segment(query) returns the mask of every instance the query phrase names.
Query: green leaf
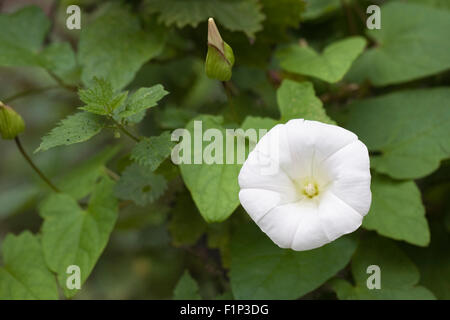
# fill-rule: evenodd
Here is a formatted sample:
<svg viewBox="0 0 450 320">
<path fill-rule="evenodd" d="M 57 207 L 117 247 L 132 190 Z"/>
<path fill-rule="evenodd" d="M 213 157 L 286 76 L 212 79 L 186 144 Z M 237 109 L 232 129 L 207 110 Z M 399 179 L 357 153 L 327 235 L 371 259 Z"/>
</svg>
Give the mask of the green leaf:
<svg viewBox="0 0 450 320">
<path fill-rule="evenodd" d="M 174 291 L 174 300 L 201 300 L 201 296 L 199 294 L 199 288 L 197 282 L 192 278 L 187 270 L 186 270 L 178 282 Z"/>
<path fill-rule="evenodd" d="M 281 121 L 285 122 L 291 119 L 303 118 L 309 120 L 314 120 L 324 122 L 324 123 L 335 124 L 335 122 L 327 116 L 321 100 L 316 97 L 312 82 L 297 82 L 290 80 L 284 80 L 279 88 L 277 92 L 277 99 L 281 115 Z"/>
<path fill-rule="evenodd" d="M 120 147 L 116 146 L 114 147 L 108 147 L 103 150 L 88 160 L 84 162 L 79 166 L 74 168 L 60 179 L 57 184 L 58 187 L 62 192 L 67 194 L 78 200 L 83 198 L 90 194 L 95 187 L 97 181 L 105 171 L 105 164 L 119 151 Z"/>
<path fill-rule="evenodd" d="M 279 248 L 261 231 L 252 224 L 246 224 L 237 229 L 232 238 L 231 252 L 232 258 L 230 277 L 233 294 L 236 299 L 296 299 L 317 288 L 348 264 L 356 248 L 356 241 L 351 237 L 346 236 L 315 250 L 298 252 L 291 250 Z"/>
<path fill-rule="evenodd" d="M 141 88 L 139 89 L 129 97 L 124 107 L 124 108 L 118 110 L 117 116 L 122 118 L 126 118 L 140 113 L 152 107 L 156 106 L 158 101 L 162 99 L 168 92 L 164 90 L 162 85 L 159 84 L 148 88 Z"/>
<path fill-rule="evenodd" d="M 433 295 L 428 289 L 415 285 L 419 282 L 420 275 L 417 268 L 405 254 L 397 247 L 393 241 L 372 235 L 369 235 L 361 240 L 352 261 L 352 273 L 356 284 L 354 287 L 346 281 L 341 279 L 330 281 L 331 286 L 336 292 L 340 299 L 361 299 L 365 300 L 380 299 L 384 300 L 399 299 L 435 299 Z M 381 289 L 368 289 L 367 284 L 368 278 L 373 275 L 373 271 L 367 273 L 367 268 L 372 265 L 377 265 L 380 269 L 380 275 Z"/>
<path fill-rule="evenodd" d="M 341 7 L 341 1 L 339 0 L 315 0 L 313 1 L 309 1 L 307 2 L 306 11 L 302 17 L 306 20 L 311 20 L 319 18 L 327 14 L 335 11 Z"/>
<path fill-rule="evenodd" d="M 267 31 L 272 32 L 274 28 L 285 33 L 287 28 L 290 27 L 297 28 L 301 21 L 304 10 L 307 3 L 303 0 L 262 0 L 261 2 L 263 6 L 263 12 L 267 18 L 264 22 L 264 31 L 267 32 Z M 272 33 L 275 35 L 277 33 Z"/>
<path fill-rule="evenodd" d="M 38 64 L 37 54 L 50 27 L 50 21 L 41 9 L 36 6 L 29 6 L 11 14 L 0 14 L 0 40 L 1 46 L 0 65 L 5 66 L 33 66 Z"/>
<path fill-rule="evenodd" d="M 75 54 L 70 44 L 66 42 L 56 42 L 52 43 L 39 53 L 38 59 L 41 66 L 49 71 L 58 77 L 64 80 L 64 82 L 72 85 L 76 85 L 79 81 L 79 69 L 77 65 L 76 58 Z"/>
<path fill-rule="evenodd" d="M 241 31 L 246 33 L 248 37 L 253 37 L 256 32 L 262 29 L 261 23 L 264 18 L 259 3 L 254 0 L 173 0 L 146 0 L 146 6 L 149 13 L 158 13 L 158 20 L 168 26 L 175 24 L 178 28 L 182 28 L 188 25 L 195 27 L 201 22 L 206 21 L 211 16 L 226 28 L 232 31 Z"/>
<path fill-rule="evenodd" d="M 83 67 L 82 76 L 83 83 L 88 87 L 94 77 L 104 78 L 110 80 L 114 89 L 121 89 L 129 83 L 143 64 L 160 53 L 163 47 L 165 37 L 163 33 L 157 28 L 147 31 L 142 28 L 137 17 L 126 9 L 119 7 L 112 7 L 90 24 L 82 28 L 79 45 L 78 58 L 80 63 Z"/>
<path fill-rule="evenodd" d="M 144 206 L 157 200 L 167 189 L 167 182 L 163 175 L 154 174 L 150 168 L 141 166 L 135 163 L 133 163 L 125 169 L 115 189 L 115 195 L 122 200 L 133 200 L 137 205 Z"/>
<path fill-rule="evenodd" d="M 366 34 L 376 42 L 376 46 L 364 53 L 355 63 L 348 76 L 350 81 L 362 82 L 367 78 L 376 86 L 382 86 L 409 81 L 442 72 L 450 68 L 450 38 L 447 33 L 450 28 L 450 11 L 441 10 L 426 6 L 409 3 L 391 2 L 381 7 L 382 28 L 378 30 L 368 30 Z"/>
<path fill-rule="evenodd" d="M 443 226 L 437 224 L 432 226 L 431 231 L 431 243 L 429 247 L 425 248 L 406 247 L 406 252 L 420 270 L 421 276 L 420 284 L 424 285 L 434 293 L 438 299 L 450 300 L 450 256 L 448 253 L 448 245 L 450 242 L 450 233 L 446 232 Z"/>
<path fill-rule="evenodd" d="M 430 89 L 402 91 L 364 100 L 357 101 L 351 106 L 347 125 L 348 129 L 356 133 L 371 151 L 377 152 L 371 157 L 371 166 L 379 172 L 387 174 L 394 178 L 403 179 L 414 179 L 428 175 L 439 167 L 440 161 L 450 157 L 450 88 L 435 88 Z"/>
<path fill-rule="evenodd" d="M 86 141 L 98 134 L 102 129 L 104 125 L 103 119 L 96 115 L 86 112 L 80 112 L 69 116 L 61 121 L 58 126 L 51 130 L 47 135 L 42 138 L 42 141 L 39 147 L 35 152 L 44 151 L 54 147 L 65 145 L 69 145 Z"/>
<path fill-rule="evenodd" d="M 207 116 L 199 116 L 186 125 L 191 137 L 184 137 L 182 142 L 188 139 L 190 144 L 186 149 L 191 149 L 191 163 L 182 163 L 180 166 L 182 177 L 194 200 L 202 216 L 208 223 L 215 222 L 220 222 L 226 220 L 239 205 L 238 192 L 239 194 L 238 176 L 241 166 L 234 161 L 233 164 L 226 164 L 226 154 L 232 152 L 226 148 L 226 133 L 223 127 L 223 121 L 222 117 Z M 221 142 L 225 150 L 221 159 L 222 164 L 218 163 L 208 164 L 203 161 L 203 151 L 209 145 L 215 143 L 215 140 L 211 142 L 197 141 L 202 144 L 195 147 L 194 138 L 194 121 L 201 121 L 203 130 L 212 129 L 218 129 L 222 135 L 223 139 Z M 195 164 L 195 159 L 199 159 L 202 164 Z M 196 135 L 203 135 L 200 131 Z"/>
<path fill-rule="evenodd" d="M 279 123 L 278 121 L 271 118 L 266 118 L 250 116 L 247 116 L 241 126 L 243 130 L 246 130 L 251 128 L 259 130 L 260 129 L 264 129 L 268 131 L 272 128 L 277 124 Z"/>
<path fill-rule="evenodd" d="M 409 0 L 408 2 L 412 3 L 416 3 L 418 4 L 432 6 L 437 8 L 450 10 L 450 2 L 447 0 Z"/>
<path fill-rule="evenodd" d="M 127 97 L 128 92 L 123 92 L 115 94 L 110 82 L 103 79 L 94 78 L 91 86 L 87 89 L 82 89 L 78 92 L 80 100 L 82 100 L 86 104 L 84 107 L 78 108 L 95 114 L 104 115 L 111 115 L 113 111 L 121 106 Z"/>
<path fill-rule="evenodd" d="M 430 238 L 430 234 L 427 221 L 425 217 L 425 209 L 422 203 L 420 191 L 413 181 L 397 181 L 375 174 L 372 178 L 371 188 L 372 192 L 372 204 L 368 215 L 364 218 L 363 223 L 364 228 L 377 231 L 381 235 L 398 240 L 403 240 L 416 245 L 425 246 L 429 244 Z"/>
<path fill-rule="evenodd" d="M 206 231 L 207 225 L 198 212 L 193 202 L 187 194 L 183 193 L 177 196 L 177 202 L 174 209 L 170 212 L 172 213 L 169 223 L 168 228 L 172 237 L 172 241 L 175 246 L 190 245 L 195 244 Z"/>
<path fill-rule="evenodd" d="M 166 131 L 161 134 L 161 135 L 143 139 L 142 141 L 135 145 L 131 153 L 130 158 L 142 166 L 148 166 L 151 171 L 156 170 L 160 165 L 171 153 L 172 148 L 175 143 L 171 141 L 171 136 L 170 132 Z"/>
<path fill-rule="evenodd" d="M 62 193 L 54 194 L 45 201 L 40 209 L 40 214 L 44 221 L 42 228 L 42 244 L 46 262 L 52 271 L 57 273 L 59 282 L 67 297 L 71 297 L 77 293 L 77 289 L 69 290 L 66 285 L 68 275 L 66 271 L 69 266 L 76 265 L 80 267 L 81 275 L 81 285 L 85 282 L 106 246 L 118 216 L 117 200 L 113 197 L 114 182 L 105 176 L 95 187 L 89 202 L 88 208 L 84 210 L 78 204 L 74 198 Z"/>
<path fill-rule="evenodd" d="M 55 279 L 53 275 L 47 267 L 45 263 L 41 245 L 37 237 L 33 236 L 30 232 L 26 231 L 17 236 L 11 234 L 7 235 L 2 245 L 2 249 L 4 266 L 0 268 L 0 300 L 10 300 L 17 299 L 21 300 L 28 299 L 58 299 L 58 291 Z"/>
<path fill-rule="evenodd" d="M 310 76 L 332 83 L 337 82 L 342 79 L 354 61 L 362 52 L 366 44 L 365 38 L 359 37 L 351 37 L 333 43 L 325 48 L 323 53 L 319 54 L 311 48 L 306 46 L 301 46 L 297 44 L 291 45 L 277 51 L 276 56 L 279 61 L 282 68 L 287 71 Z"/>
</svg>

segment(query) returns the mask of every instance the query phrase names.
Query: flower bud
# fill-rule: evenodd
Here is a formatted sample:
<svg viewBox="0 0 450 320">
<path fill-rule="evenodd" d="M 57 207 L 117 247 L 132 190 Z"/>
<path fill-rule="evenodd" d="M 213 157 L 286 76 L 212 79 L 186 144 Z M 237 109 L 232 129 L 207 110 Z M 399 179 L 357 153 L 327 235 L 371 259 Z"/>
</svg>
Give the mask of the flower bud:
<svg viewBox="0 0 450 320">
<path fill-rule="evenodd" d="M 15 138 L 19 134 L 23 132 L 25 128 L 25 124 L 21 116 L 9 106 L 5 105 L 0 101 L 0 133 L 3 139 L 11 140 Z"/>
<path fill-rule="evenodd" d="M 232 73 L 232 68 L 234 64 L 235 60 L 232 48 L 222 39 L 213 18 L 209 18 L 208 23 L 208 48 L 206 60 L 206 73 L 209 78 L 216 79 L 222 81 L 226 81 L 230 80 Z"/>
</svg>

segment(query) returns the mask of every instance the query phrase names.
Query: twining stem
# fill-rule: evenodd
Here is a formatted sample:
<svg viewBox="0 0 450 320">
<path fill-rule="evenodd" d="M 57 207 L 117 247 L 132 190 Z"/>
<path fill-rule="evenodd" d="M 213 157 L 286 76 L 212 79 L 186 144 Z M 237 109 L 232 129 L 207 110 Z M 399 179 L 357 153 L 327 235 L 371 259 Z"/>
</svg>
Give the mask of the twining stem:
<svg viewBox="0 0 450 320">
<path fill-rule="evenodd" d="M 112 120 L 117 127 L 118 128 L 125 134 L 135 141 L 138 142 L 140 142 L 140 139 L 127 130 L 125 127 L 113 118 L 111 117 Z"/>
<path fill-rule="evenodd" d="M 47 183 L 52 190 L 58 193 L 60 192 L 58 188 L 48 179 L 34 163 L 30 157 L 28 155 L 24 149 L 18 136 L 15 139 L 16 144 L 19 150 L 25 159 L 33 169 L 40 177 L 41 179 Z"/>
</svg>

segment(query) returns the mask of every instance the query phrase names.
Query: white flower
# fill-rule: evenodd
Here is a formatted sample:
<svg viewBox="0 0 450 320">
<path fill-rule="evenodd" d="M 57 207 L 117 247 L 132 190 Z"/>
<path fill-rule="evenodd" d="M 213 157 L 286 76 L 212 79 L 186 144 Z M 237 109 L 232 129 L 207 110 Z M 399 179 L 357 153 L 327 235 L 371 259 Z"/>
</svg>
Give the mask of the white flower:
<svg viewBox="0 0 450 320">
<path fill-rule="evenodd" d="M 269 131 L 258 143 L 244 164 L 239 175 L 240 192 L 239 196 L 241 204 L 258 226 L 280 247 L 298 250 L 307 250 L 323 246 L 345 234 L 353 232 L 361 225 L 363 217 L 367 214 L 371 203 L 369 154 L 366 146 L 351 132 L 338 126 L 300 119 L 295 119 L 283 124 L 279 124 Z"/>
</svg>

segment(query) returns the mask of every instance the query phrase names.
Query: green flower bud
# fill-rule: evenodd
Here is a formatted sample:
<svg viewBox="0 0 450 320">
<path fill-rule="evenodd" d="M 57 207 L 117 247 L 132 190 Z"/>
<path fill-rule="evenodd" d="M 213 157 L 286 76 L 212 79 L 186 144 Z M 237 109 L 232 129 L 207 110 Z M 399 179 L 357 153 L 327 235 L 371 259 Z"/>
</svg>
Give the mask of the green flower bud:
<svg viewBox="0 0 450 320">
<path fill-rule="evenodd" d="M 209 18 L 208 23 L 208 48 L 206 60 L 206 73 L 209 78 L 216 79 L 222 81 L 226 81 L 230 80 L 232 73 L 232 68 L 234 64 L 235 60 L 232 48 L 222 39 L 213 18 Z"/>
<path fill-rule="evenodd" d="M 0 100 L 0 133 L 3 139 L 11 140 L 16 138 L 17 135 L 21 133 L 25 130 L 25 125 L 24 121 L 21 116 L 10 107 L 3 104 Z"/>
</svg>

